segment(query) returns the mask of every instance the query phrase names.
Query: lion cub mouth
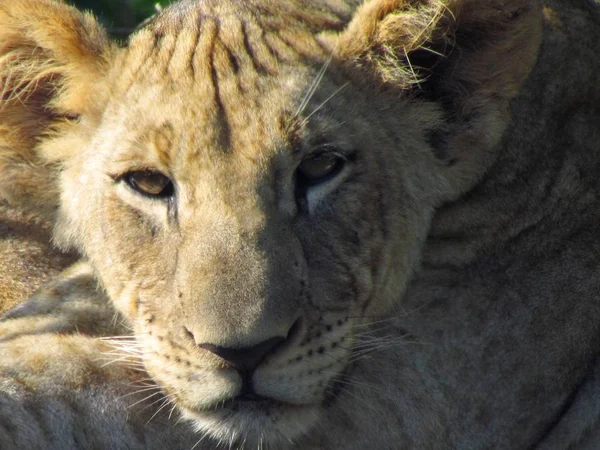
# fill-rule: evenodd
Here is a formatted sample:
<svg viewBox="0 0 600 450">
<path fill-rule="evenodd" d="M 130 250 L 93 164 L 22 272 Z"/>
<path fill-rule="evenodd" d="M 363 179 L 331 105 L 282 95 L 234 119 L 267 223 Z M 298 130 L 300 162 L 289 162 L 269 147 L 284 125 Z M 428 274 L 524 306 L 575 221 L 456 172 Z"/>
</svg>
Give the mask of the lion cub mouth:
<svg viewBox="0 0 600 450">
<path fill-rule="evenodd" d="M 147 371 L 179 408 L 184 418 L 190 421 L 198 432 L 217 439 L 240 440 L 266 439 L 270 442 L 287 442 L 307 433 L 316 423 L 335 394 L 335 388 L 345 372 L 351 358 L 353 321 L 344 317 L 332 317 L 316 324 L 293 327 L 293 332 L 285 339 L 268 340 L 242 351 L 193 341 L 189 332 L 146 330 L 136 333 L 136 338 L 144 351 L 143 361 Z"/>
</svg>

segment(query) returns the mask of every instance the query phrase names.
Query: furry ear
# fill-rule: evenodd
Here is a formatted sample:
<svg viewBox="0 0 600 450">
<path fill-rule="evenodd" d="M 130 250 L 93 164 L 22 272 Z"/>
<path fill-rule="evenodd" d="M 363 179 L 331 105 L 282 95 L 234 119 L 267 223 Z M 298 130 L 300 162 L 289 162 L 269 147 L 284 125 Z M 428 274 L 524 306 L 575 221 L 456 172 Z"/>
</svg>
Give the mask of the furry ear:
<svg viewBox="0 0 600 450">
<path fill-rule="evenodd" d="M 475 159 L 482 158 L 468 149 L 489 149 L 497 144 L 509 120 L 508 106 L 511 99 L 517 95 L 536 60 L 541 38 L 541 11 L 538 3 L 530 0 L 370 0 L 358 9 L 345 31 L 332 42 L 340 59 L 360 68 L 359 76 L 376 83 L 383 89 L 399 89 L 417 97 L 436 102 L 446 114 L 446 126 L 432 133 L 432 144 L 438 156 L 448 164 L 472 159 L 471 164 L 480 165 Z"/>
<path fill-rule="evenodd" d="M 81 116 L 93 115 L 95 83 L 108 68 L 112 49 L 105 32 L 92 17 L 58 1 L 47 0 L 0 1 L 0 197 L 23 208 L 29 208 L 40 216 L 53 215 L 58 199 L 56 176 L 61 157 L 55 153 L 68 151 L 57 142 L 76 126 Z M 47 152 L 54 153 L 53 157 L 47 158 Z"/>
</svg>

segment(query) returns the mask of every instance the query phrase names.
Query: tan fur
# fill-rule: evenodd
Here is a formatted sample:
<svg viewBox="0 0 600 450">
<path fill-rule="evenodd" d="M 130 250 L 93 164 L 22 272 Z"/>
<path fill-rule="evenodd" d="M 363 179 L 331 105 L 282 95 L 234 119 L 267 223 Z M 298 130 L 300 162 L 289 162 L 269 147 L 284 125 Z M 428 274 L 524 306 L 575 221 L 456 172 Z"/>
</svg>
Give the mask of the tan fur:
<svg viewBox="0 0 600 450">
<path fill-rule="evenodd" d="M 5 182 L 0 189 L 2 197 L 25 205 L 38 213 L 50 214 L 57 199 L 55 166 L 41 157 L 35 150 L 41 137 L 51 135 L 63 135 L 70 127 L 69 120 L 87 112 L 86 118 L 93 117 L 92 111 L 97 111 L 95 102 L 90 97 L 90 93 L 96 91 L 94 81 L 98 73 L 108 62 L 108 55 L 111 51 L 105 32 L 96 25 L 93 17 L 70 13 L 74 9 L 54 1 L 25 1 L 17 2 L 9 8 L 6 3 L 0 6 L 0 20 L 3 26 L 0 32 L 0 63 L 2 70 L 0 77 L 0 92 L 2 100 L 0 104 L 0 148 L 5 149 L 1 152 L 0 165 Z M 70 147 L 69 143 L 56 143 L 63 148 Z M 28 170 L 18 170 L 25 165 Z"/>
<path fill-rule="evenodd" d="M 13 307 L 19 302 L 30 296 L 33 292 L 47 282 L 74 261 L 76 256 L 72 254 L 64 254 L 51 247 L 51 224 L 43 221 L 19 209 L 10 206 L 4 202 L 0 202 L 0 274 L 0 314 Z"/>
<path fill-rule="evenodd" d="M 518 0 L 247 1 L 180 1 L 156 16 L 121 48 L 111 44 L 94 20 L 61 3 L 44 0 L 0 3 L 0 197 L 44 221 L 54 220 L 54 239 L 64 249 L 75 249 L 85 258 L 12 312 L 0 326 L 0 419 L 11 421 L 0 440 L 16 448 L 52 443 L 53 448 L 190 448 L 200 441 L 205 448 L 398 449 L 568 447 L 593 436 L 600 408 L 588 399 L 596 391 L 597 315 L 598 193 L 598 103 L 598 12 L 595 3 L 570 7 Z M 346 160 L 332 177 L 308 186 L 298 168 L 317 151 Z M 152 170 L 173 181 L 173 194 L 159 199 L 137 192 L 132 176 Z M 571 75 L 552 72 L 571 49 L 585 68 L 570 64 Z M 166 408 L 178 412 L 186 425 L 171 430 Z M 587 31 L 576 43 L 565 35 L 576 26 Z M 255 349 L 280 342 L 264 354 Z M 126 419 L 128 395 L 133 417 Z M 245 354 L 241 363 L 230 354 Z"/>
</svg>

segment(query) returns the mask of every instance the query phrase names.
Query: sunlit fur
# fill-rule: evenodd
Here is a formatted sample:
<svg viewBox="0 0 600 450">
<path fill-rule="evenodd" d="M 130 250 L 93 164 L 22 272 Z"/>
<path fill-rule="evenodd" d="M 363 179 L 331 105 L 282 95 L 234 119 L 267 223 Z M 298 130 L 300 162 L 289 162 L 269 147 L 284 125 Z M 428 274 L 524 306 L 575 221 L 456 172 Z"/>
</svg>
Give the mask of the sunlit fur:
<svg viewBox="0 0 600 450">
<path fill-rule="evenodd" d="M 0 195 L 13 206 L 54 225 L 54 242 L 81 254 L 84 261 L 8 316 L 0 328 L 0 376 L 5 384 L 0 413 L 24 405 L 0 440 L 21 448 L 44 441 L 95 448 L 248 448 L 355 449 L 530 448 L 540 443 L 556 449 L 576 444 L 599 415 L 578 392 L 599 349 L 596 298 L 600 282 L 593 263 L 598 252 L 597 208 L 598 138 L 598 45 L 597 8 L 593 2 L 567 10 L 524 0 L 383 0 L 357 1 L 183 0 L 162 11 L 122 45 L 113 44 L 92 17 L 50 0 L 0 1 Z M 239 401 L 243 376 L 209 348 L 248 348 L 277 336 L 286 340 L 262 359 L 251 377 L 252 388 L 264 401 Z M 327 150 L 345 161 L 335 175 L 315 185 L 303 186 L 297 169 L 303 160 Z M 128 181 L 131 172 L 158 171 L 174 182 L 174 197 L 145 196 Z M 25 432 L 31 416 L 25 398 L 62 405 L 48 425 L 46 409 L 32 420 L 41 431 Z M 68 430 L 58 428 L 61 416 L 76 422 Z M 62 403 L 76 405 L 77 415 L 68 416 Z M 579 62 L 562 62 L 571 47 Z M 590 35 L 571 37 L 582 26 Z"/>
</svg>

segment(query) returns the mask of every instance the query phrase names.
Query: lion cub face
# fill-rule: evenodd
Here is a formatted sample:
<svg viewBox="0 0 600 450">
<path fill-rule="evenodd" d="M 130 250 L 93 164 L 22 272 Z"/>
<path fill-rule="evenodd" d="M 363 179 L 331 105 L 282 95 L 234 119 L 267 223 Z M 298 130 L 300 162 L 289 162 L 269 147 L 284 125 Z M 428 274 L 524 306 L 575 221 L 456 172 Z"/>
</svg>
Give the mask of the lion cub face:
<svg viewBox="0 0 600 450">
<path fill-rule="evenodd" d="M 197 19 L 201 27 L 196 32 L 182 24 L 178 35 L 159 23 L 137 35 L 114 69 L 107 90 L 110 94 L 103 116 L 89 143 L 63 174 L 62 231 L 78 240 L 116 305 L 134 326 L 146 369 L 201 430 L 216 436 L 266 436 L 272 440 L 296 438 L 316 420 L 324 402 L 336 395 L 337 384 L 347 371 L 360 317 L 388 312 L 398 297 L 416 261 L 433 206 L 426 181 L 434 159 L 423 138 L 430 109 L 399 100 L 396 105 L 383 104 L 376 89 L 354 84 L 329 58 L 326 50 L 311 34 L 300 35 L 314 55 L 309 62 L 293 48 L 285 48 L 278 33 L 254 34 L 250 19 L 226 16 L 219 27 L 216 18 Z"/>
<path fill-rule="evenodd" d="M 464 192 L 481 174 L 508 121 L 508 107 L 536 58 L 539 25 L 533 5 L 499 16 L 493 3 L 370 0 L 357 9 L 357 2 L 336 2 L 330 11 L 320 2 L 273 2 L 181 1 L 163 12 L 121 48 L 111 43 L 94 20 L 61 3 L 47 0 L 21 0 L 0 5 L 0 83 L 3 87 L 0 125 L 12 130 L 0 134 L 0 191 L 6 198 L 32 206 L 53 218 L 58 208 L 55 236 L 64 246 L 75 246 L 87 256 L 115 305 L 131 323 L 137 340 L 134 350 L 152 377 L 199 430 L 223 441 L 257 443 L 289 442 L 304 434 L 353 383 L 352 365 L 364 349 L 365 322 L 390 313 L 401 300 L 406 285 L 417 265 L 435 206 Z M 482 34 L 478 44 L 486 52 L 472 51 L 471 39 Z M 483 32 L 493 20 L 493 37 Z M 459 22 L 468 29 L 455 31 Z"/>
</svg>

